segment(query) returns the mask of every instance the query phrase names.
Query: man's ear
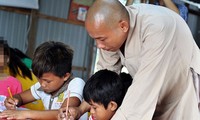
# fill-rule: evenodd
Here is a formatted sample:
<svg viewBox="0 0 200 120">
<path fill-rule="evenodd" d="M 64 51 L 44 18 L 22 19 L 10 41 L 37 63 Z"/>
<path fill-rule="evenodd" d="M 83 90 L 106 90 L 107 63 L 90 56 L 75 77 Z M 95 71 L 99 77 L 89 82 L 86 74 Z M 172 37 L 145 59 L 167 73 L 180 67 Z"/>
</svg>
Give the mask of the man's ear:
<svg viewBox="0 0 200 120">
<path fill-rule="evenodd" d="M 117 103 L 113 101 L 112 101 L 110 102 L 109 103 L 108 108 L 112 111 L 116 111 L 116 110 L 118 107 Z"/>
<path fill-rule="evenodd" d="M 129 29 L 129 25 L 128 21 L 123 20 L 119 22 L 119 25 L 123 32 L 127 32 Z"/>
<path fill-rule="evenodd" d="M 67 81 L 71 75 L 70 73 L 66 73 L 64 76 L 64 81 Z"/>
</svg>

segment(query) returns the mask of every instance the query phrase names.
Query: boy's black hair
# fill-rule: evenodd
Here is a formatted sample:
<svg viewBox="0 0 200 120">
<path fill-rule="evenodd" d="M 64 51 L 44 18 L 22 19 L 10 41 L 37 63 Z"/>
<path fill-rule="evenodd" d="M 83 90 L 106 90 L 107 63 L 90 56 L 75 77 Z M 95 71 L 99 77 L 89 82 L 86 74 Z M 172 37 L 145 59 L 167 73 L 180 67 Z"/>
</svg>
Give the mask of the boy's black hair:
<svg viewBox="0 0 200 120">
<path fill-rule="evenodd" d="M 23 78 L 27 77 L 32 80 L 32 76 L 31 72 L 21 60 L 17 55 L 18 54 L 16 54 L 14 49 L 10 47 L 9 46 L 7 43 L 8 42 L 4 40 L 0 40 L 0 47 L 3 48 L 4 52 L 4 55 L 8 57 L 9 60 L 7 64 L 8 64 L 10 75 L 16 77 L 18 75 L 22 76 Z"/>
<path fill-rule="evenodd" d="M 83 96 L 86 102 L 90 103 L 92 101 L 96 103 L 102 104 L 105 108 L 106 109 L 107 109 L 109 102 L 113 101 L 117 103 L 118 107 L 120 106 L 122 102 L 128 88 L 131 84 L 132 82 L 132 78 L 129 74 L 123 73 L 122 72 L 120 76 L 116 73 L 112 71 L 105 69 L 106 70 L 101 70 L 92 75 L 86 83 L 83 90 Z"/>
<path fill-rule="evenodd" d="M 34 53 L 33 57 L 32 70 L 35 75 L 39 78 L 45 73 L 50 72 L 57 76 L 62 77 L 67 73 L 71 73 L 72 65 L 73 54 L 73 50 L 67 45 L 61 42 L 47 41 L 49 42 L 45 42 L 38 46 Z"/>
<path fill-rule="evenodd" d="M 124 88 L 125 92 L 126 93 L 129 87 L 132 83 L 133 78 L 132 77 L 131 75 L 124 72 L 122 72 L 121 74 L 120 72 L 120 77 L 123 83 Z"/>
</svg>

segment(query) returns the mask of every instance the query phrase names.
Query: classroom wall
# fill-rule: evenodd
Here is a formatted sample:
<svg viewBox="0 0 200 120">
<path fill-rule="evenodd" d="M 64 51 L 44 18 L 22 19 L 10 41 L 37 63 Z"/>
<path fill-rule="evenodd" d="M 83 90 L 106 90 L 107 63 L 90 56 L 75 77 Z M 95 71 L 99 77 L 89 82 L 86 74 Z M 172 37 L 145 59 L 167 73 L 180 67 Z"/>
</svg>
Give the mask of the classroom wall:
<svg viewBox="0 0 200 120">
<path fill-rule="evenodd" d="M 8 44 L 13 47 L 19 48 L 20 50 L 25 51 L 26 47 L 27 33 L 27 15 L 13 13 L 5 11 L 1 11 L 0 9 L 0 36 L 1 36 L 6 40 L 8 40 Z"/>
<path fill-rule="evenodd" d="M 74 50 L 73 71 L 74 76 L 78 76 L 81 77 L 86 80 L 89 76 L 92 62 L 94 41 L 90 38 L 85 29 L 83 25 L 77 24 L 73 24 L 65 22 L 61 22 L 54 20 L 46 18 L 42 18 L 40 16 L 37 20 L 37 24 L 35 28 L 36 30 L 34 42 L 35 44 L 33 48 L 35 49 L 37 46 L 45 41 L 53 40 L 56 41 L 61 41 L 65 43 L 70 45 Z M 27 36 L 30 30 L 33 16 L 30 14 L 21 14 L 14 12 L 10 12 L 2 10 L 0 10 L 0 36 L 4 37 L 4 39 L 8 40 L 8 44 L 12 47 L 16 47 L 24 52 L 26 52 L 28 48 L 32 44 L 28 40 L 28 36 Z M 41 0 L 39 4 L 39 13 L 44 15 L 51 16 L 58 18 L 67 19 L 68 15 L 68 11 L 70 6 L 70 0 L 59 0 L 59 2 L 55 0 Z M 27 44 L 30 43 L 30 45 Z"/>
<path fill-rule="evenodd" d="M 69 23 L 64 20 L 67 20 L 70 6 L 70 0 L 39 0 L 39 8 L 38 13 L 45 15 L 42 17 L 38 16 L 37 23 L 35 29 L 36 33 L 35 34 L 35 38 L 31 39 L 31 41 L 28 41 L 28 35 L 30 32 L 32 26 L 31 25 L 34 16 L 30 14 L 21 14 L 14 11 L 10 11 L 0 10 L 0 36 L 4 37 L 4 39 L 8 40 L 8 44 L 12 47 L 16 47 L 24 52 L 27 52 L 28 48 L 33 47 L 34 50 L 39 44 L 45 41 L 51 40 L 60 41 L 70 45 L 74 49 L 75 53 L 73 63 L 73 71 L 74 75 L 87 79 L 93 69 L 95 56 L 96 52 L 96 48 L 93 40 L 89 36 L 86 31 L 83 24 L 81 25 L 79 24 Z M 199 37 L 200 23 L 200 19 L 196 15 L 189 13 L 188 24 L 197 43 L 200 47 Z M 44 17 L 47 16 L 51 16 L 57 19 L 57 18 L 61 18 L 62 20 L 49 19 L 48 17 Z M 30 43 L 34 40 L 34 44 Z"/>
</svg>

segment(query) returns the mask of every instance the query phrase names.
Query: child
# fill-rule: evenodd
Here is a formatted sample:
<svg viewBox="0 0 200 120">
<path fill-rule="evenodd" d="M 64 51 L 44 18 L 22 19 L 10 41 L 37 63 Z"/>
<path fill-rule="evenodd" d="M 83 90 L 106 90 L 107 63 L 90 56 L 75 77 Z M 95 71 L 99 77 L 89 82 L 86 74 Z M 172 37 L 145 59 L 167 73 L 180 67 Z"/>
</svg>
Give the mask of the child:
<svg viewBox="0 0 200 120">
<path fill-rule="evenodd" d="M 114 114 L 117 109 L 118 109 L 122 102 L 128 88 L 131 84 L 132 82 L 132 78 L 129 74 L 123 73 L 122 73 L 119 75 L 116 73 L 112 71 L 106 70 L 101 70 L 96 73 L 87 81 L 83 91 L 84 100 L 88 103 L 89 103 L 91 107 L 90 108 L 91 117 L 89 118 L 92 120 L 110 120 Z"/>
<path fill-rule="evenodd" d="M 6 68 L 8 63 L 9 65 L 10 61 L 10 50 L 8 45 L 5 40 L 0 40 L 0 57 L 1 55 L 0 60 L 0 112 L 1 112 L 7 108 L 4 105 L 4 100 L 11 95 L 12 95 L 22 92 L 22 87 L 20 83 L 16 78 L 9 75 L 5 73 L 4 72 L 5 66 Z"/>
<path fill-rule="evenodd" d="M 6 72 L 12 76 L 15 77 L 18 75 L 19 75 L 24 78 L 26 78 L 26 77 L 30 79 L 31 80 L 32 80 L 32 76 L 31 72 L 21 60 L 19 56 L 17 54 L 13 48 L 9 47 L 9 44 L 8 46 L 7 41 L 3 40 L 0 39 L 0 43 L 1 49 L 5 51 L 4 55 L 5 54 L 7 56 L 4 56 L 8 58 L 5 58 L 8 60 L 6 61 L 5 62 L 6 66 L 2 67 L 4 68 L 0 70 L 3 72 Z M 5 70 L 8 68 L 8 71 Z M 2 57 L 1 57 L 2 59 L 4 58 Z"/>
<path fill-rule="evenodd" d="M 5 68 L 4 73 L 8 73 L 7 74 L 12 76 L 19 80 L 22 86 L 22 90 L 24 91 L 28 89 L 37 82 L 38 82 L 36 77 L 31 71 L 30 66 L 32 62 L 32 60 L 26 55 L 22 52 L 16 48 L 12 48 L 10 47 L 8 48 L 10 52 L 9 53 L 9 60 L 8 64 Z M 36 100 L 38 101 L 35 101 L 25 105 L 23 106 L 29 109 L 40 110 L 44 110 L 44 108 L 41 100 Z"/>
<path fill-rule="evenodd" d="M 8 98 L 5 103 L 7 109 L 15 109 L 15 105 L 20 106 L 38 99 L 42 100 L 46 110 L 45 111 L 29 110 L 20 111 L 10 110 L 5 111 L 0 113 L 0 117 L 12 119 L 49 119 L 47 120 L 53 119 L 53 120 L 57 119 L 58 110 L 61 106 L 65 108 L 67 100 L 64 99 L 68 97 L 68 90 L 71 91 L 70 95 L 69 106 L 77 106 L 81 103 L 82 99 L 82 91 L 85 83 L 82 79 L 78 78 L 73 78 L 71 74 L 72 65 L 73 51 L 69 46 L 64 44 L 60 42 L 56 42 L 50 41 L 51 42 L 46 42 L 40 45 L 36 50 L 33 57 L 32 69 L 33 73 L 37 76 L 39 82 L 34 85 L 28 90 L 14 96 L 14 99 Z"/>
<path fill-rule="evenodd" d="M 104 69 L 106 70 L 101 70 L 92 75 L 86 83 L 83 92 L 84 102 L 88 109 L 86 110 L 90 110 L 91 115 L 89 119 L 90 120 L 110 120 L 117 110 L 121 104 L 128 88 L 131 84 L 132 82 L 132 78 L 129 74 L 123 73 L 122 72 L 119 76 L 117 73 Z M 70 118 L 71 119 L 74 117 L 78 117 L 80 114 L 76 112 L 80 110 L 76 107 L 74 107 L 73 112 L 68 113 L 71 115 Z M 58 119 L 61 120 L 65 119 L 65 114 L 63 114 L 64 109 L 60 109 L 60 114 L 58 115 Z"/>
<path fill-rule="evenodd" d="M 18 63 L 19 63 L 23 64 L 23 68 L 21 67 L 17 67 L 21 69 L 17 69 L 15 70 L 18 70 L 19 71 L 14 73 L 16 73 L 15 76 L 20 82 L 22 85 L 23 92 L 24 91 L 30 89 L 30 87 L 36 83 L 37 82 L 38 82 L 37 78 L 31 71 L 32 59 L 31 59 L 25 54 L 16 48 L 10 48 L 12 54 L 10 55 L 14 54 L 18 59 Z M 23 106 L 26 107 L 27 109 L 36 110 L 44 110 L 44 108 L 43 104 L 41 100 L 37 100 L 37 101 L 32 102 L 25 105 Z M 12 66 L 8 67 L 10 68 L 9 72 L 8 73 L 12 74 L 14 70 L 10 69 L 12 68 Z"/>
</svg>

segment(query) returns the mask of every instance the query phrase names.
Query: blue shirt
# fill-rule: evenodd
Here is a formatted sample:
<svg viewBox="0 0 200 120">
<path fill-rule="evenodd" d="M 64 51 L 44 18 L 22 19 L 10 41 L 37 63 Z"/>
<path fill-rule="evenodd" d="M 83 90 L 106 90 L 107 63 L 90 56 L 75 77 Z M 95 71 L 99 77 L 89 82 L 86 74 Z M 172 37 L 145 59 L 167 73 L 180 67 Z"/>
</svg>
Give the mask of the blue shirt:
<svg viewBox="0 0 200 120">
<path fill-rule="evenodd" d="M 187 21 L 188 15 L 188 8 L 185 6 L 183 2 L 180 2 L 180 0 L 176 1 L 178 0 L 173 0 L 173 1 L 179 10 L 179 13 L 182 18 L 186 21 Z"/>
</svg>

